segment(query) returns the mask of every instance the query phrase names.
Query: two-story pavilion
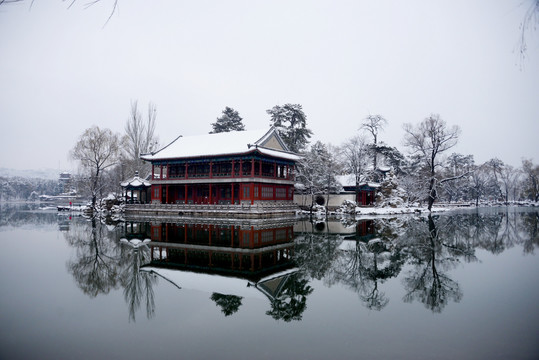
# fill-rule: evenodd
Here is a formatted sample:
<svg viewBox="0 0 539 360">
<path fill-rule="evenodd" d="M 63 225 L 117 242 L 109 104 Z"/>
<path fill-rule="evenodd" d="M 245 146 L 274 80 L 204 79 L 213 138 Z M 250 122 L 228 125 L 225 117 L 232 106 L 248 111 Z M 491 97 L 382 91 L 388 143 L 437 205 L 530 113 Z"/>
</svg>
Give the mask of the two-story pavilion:
<svg viewBox="0 0 539 360">
<path fill-rule="evenodd" d="M 293 200 L 295 162 L 301 157 L 289 151 L 274 127 L 265 130 L 237 131 L 197 136 L 178 137 L 171 143 L 154 153 L 142 155 L 141 158 L 152 163 L 151 192 L 151 204 L 185 204 L 246 205 L 278 203 L 292 204 Z"/>
</svg>

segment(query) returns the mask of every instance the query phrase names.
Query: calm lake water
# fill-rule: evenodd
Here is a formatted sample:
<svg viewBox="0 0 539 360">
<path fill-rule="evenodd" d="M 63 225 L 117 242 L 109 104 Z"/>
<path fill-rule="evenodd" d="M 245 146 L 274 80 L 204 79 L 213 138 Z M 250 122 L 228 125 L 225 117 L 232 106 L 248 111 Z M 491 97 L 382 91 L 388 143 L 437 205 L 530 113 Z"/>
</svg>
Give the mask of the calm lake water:
<svg viewBox="0 0 539 360">
<path fill-rule="evenodd" d="M 539 213 L 534 209 L 493 208 L 423 216 L 378 217 L 356 221 L 335 220 L 313 223 L 295 220 L 245 221 L 177 220 L 171 223 L 155 221 L 102 222 L 44 211 L 2 206 L 0 222 L 0 322 L 0 358 L 5 359 L 209 359 L 276 359 L 539 359 Z"/>
</svg>

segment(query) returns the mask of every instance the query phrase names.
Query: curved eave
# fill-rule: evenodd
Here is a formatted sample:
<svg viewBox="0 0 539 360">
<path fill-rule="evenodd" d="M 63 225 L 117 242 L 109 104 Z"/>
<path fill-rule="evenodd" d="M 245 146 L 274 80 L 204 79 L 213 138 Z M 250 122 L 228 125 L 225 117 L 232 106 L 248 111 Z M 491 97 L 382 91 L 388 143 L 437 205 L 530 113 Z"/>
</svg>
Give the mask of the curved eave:
<svg viewBox="0 0 539 360">
<path fill-rule="evenodd" d="M 130 185 L 125 185 L 121 184 L 122 189 L 123 188 L 137 190 L 141 190 L 146 189 L 151 187 L 151 185 L 140 185 L 136 186 Z"/>
<path fill-rule="evenodd" d="M 147 181 L 142 181 L 139 179 L 135 180 L 127 181 L 120 183 L 121 188 L 122 187 L 126 187 L 137 188 L 151 187 L 151 183 Z"/>
<path fill-rule="evenodd" d="M 152 162 L 161 162 L 181 160 L 190 160 L 201 159 L 210 157 L 213 158 L 228 157 L 239 156 L 243 156 L 251 154 L 257 152 L 261 154 L 266 155 L 284 160 L 294 161 L 298 161 L 302 158 L 296 154 L 267 148 L 259 147 L 253 147 L 247 151 L 243 152 L 230 153 L 212 154 L 203 155 L 205 154 L 181 157 L 171 157 L 141 156 L 141 159 Z"/>
</svg>

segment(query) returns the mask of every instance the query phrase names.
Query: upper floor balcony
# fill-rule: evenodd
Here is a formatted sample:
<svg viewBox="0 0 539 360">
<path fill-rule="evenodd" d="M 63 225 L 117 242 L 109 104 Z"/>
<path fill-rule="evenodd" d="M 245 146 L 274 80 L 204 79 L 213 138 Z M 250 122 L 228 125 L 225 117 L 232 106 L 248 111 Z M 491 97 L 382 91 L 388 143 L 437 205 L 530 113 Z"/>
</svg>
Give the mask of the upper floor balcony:
<svg viewBox="0 0 539 360">
<path fill-rule="evenodd" d="M 193 162 L 174 163 L 158 165 L 153 165 L 152 172 L 152 180 L 173 180 L 196 179 L 242 178 L 260 178 L 284 180 L 294 180 L 294 166 L 291 164 L 286 164 L 256 159 L 245 160 L 241 159 L 240 160 Z"/>
</svg>

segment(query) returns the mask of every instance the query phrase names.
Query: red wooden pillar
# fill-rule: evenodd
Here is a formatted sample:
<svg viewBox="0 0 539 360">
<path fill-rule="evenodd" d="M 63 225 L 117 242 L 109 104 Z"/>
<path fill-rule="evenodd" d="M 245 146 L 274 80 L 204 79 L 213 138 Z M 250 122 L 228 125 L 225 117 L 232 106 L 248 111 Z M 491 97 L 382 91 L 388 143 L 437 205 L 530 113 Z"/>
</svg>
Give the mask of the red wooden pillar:
<svg viewBox="0 0 539 360">
<path fill-rule="evenodd" d="M 239 174 L 240 177 L 243 177 L 242 166 L 242 160 L 240 159 Z"/>
<path fill-rule="evenodd" d="M 251 161 L 251 177 L 254 177 L 254 158 L 252 158 Z"/>
<path fill-rule="evenodd" d="M 213 163 L 211 160 L 210 162 L 209 177 L 212 178 L 213 176 Z"/>
<path fill-rule="evenodd" d="M 186 183 L 184 186 L 184 203 L 187 204 L 188 200 L 187 201 L 188 197 L 188 186 Z"/>
<path fill-rule="evenodd" d="M 229 186 L 231 186 L 231 204 L 234 204 L 234 183 L 233 183 Z"/>
<path fill-rule="evenodd" d="M 277 178 L 277 165 L 275 161 L 273 164 L 274 165 L 273 168 L 273 178 Z"/>
<path fill-rule="evenodd" d="M 188 177 L 188 164 L 186 161 L 185 166 L 185 174 L 184 176 L 186 180 Z"/>
<path fill-rule="evenodd" d="M 209 192 L 208 203 L 211 204 L 212 204 L 212 184 L 207 185 L 209 186 Z M 210 168 L 211 170 L 211 167 Z"/>
<path fill-rule="evenodd" d="M 235 162 L 236 161 L 232 160 L 232 166 L 231 177 L 234 178 L 235 176 Z"/>
</svg>

